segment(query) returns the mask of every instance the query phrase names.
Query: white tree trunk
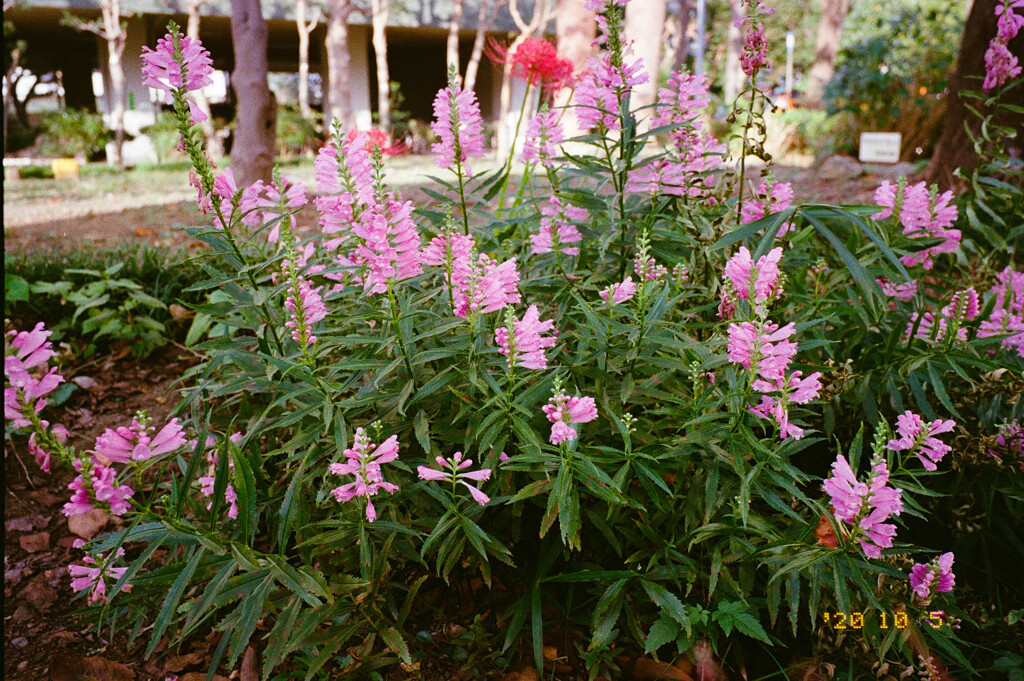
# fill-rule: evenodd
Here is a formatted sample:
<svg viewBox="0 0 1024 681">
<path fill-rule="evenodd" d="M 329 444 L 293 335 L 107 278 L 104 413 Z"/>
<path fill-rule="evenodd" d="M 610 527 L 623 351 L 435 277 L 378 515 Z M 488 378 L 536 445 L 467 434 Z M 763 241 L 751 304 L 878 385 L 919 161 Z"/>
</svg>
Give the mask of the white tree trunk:
<svg viewBox="0 0 1024 681">
<path fill-rule="evenodd" d="M 509 0 L 509 11 L 520 32 L 509 47 L 505 59 L 500 97 L 497 133 L 497 153 L 499 158 L 510 152 L 513 142 L 513 130 L 515 123 L 510 122 L 511 96 L 512 58 L 519 46 L 536 33 L 541 33 L 554 15 L 553 0 L 537 0 L 533 5 L 533 15 L 528 24 L 521 16 L 518 5 L 518 0 Z"/>
<path fill-rule="evenodd" d="M 653 104 L 656 97 L 661 59 L 662 34 L 666 17 L 666 0 L 632 0 L 626 7 L 625 33 L 627 38 L 633 41 L 634 53 L 641 61 L 649 77 L 648 82 L 634 87 L 633 92 L 634 101 L 630 103 L 633 109 Z M 651 112 L 646 113 L 640 120 L 646 120 Z"/>
<path fill-rule="evenodd" d="M 326 108 L 325 126 L 329 126 L 335 118 L 346 128 L 351 128 L 354 124 L 351 102 L 349 91 L 351 80 L 348 25 L 348 17 L 351 11 L 351 0 L 331 0 L 327 30 L 326 47 L 328 63 L 328 104 Z"/>
<path fill-rule="evenodd" d="M 477 30 L 470 59 L 467 65 L 463 86 L 464 90 L 473 90 L 483 52 L 484 45 L 489 27 L 493 18 L 490 14 L 490 10 L 493 0 L 479 0 Z"/>
<path fill-rule="evenodd" d="M 822 11 L 817 30 L 815 60 L 809 73 L 807 92 L 807 102 L 816 107 L 821 105 L 825 87 L 833 75 L 835 60 L 842 34 L 843 24 L 850 7 L 849 0 L 819 0 Z"/>
<path fill-rule="evenodd" d="M 231 23 L 235 68 L 231 80 L 237 103 L 236 127 L 231 157 L 233 172 L 240 186 L 246 186 L 258 180 L 271 181 L 274 157 L 276 126 L 276 106 L 268 85 L 268 61 L 267 54 L 268 26 L 262 14 L 260 0 L 231 0 Z"/>
<path fill-rule="evenodd" d="M 103 22 L 103 30 L 102 34 L 106 41 L 109 73 L 111 89 L 109 100 L 111 124 L 114 132 L 113 152 L 109 162 L 119 166 L 123 165 L 122 148 L 125 136 L 124 120 L 126 105 L 126 95 L 125 78 L 122 61 L 122 56 L 125 45 L 125 36 L 121 21 L 119 0 L 102 0 L 101 7 Z"/>
<path fill-rule="evenodd" d="M 454 5 L 452 15 L 449 24 L 449 30 L 447 39 L 446 54 L 446 64 L 449 68 L 454 65 L 457 72 L 460 70 L 459 53 L 459 33 L 463 11 L 463 0 L 454 0 Z M 485 3 L 481 0 L 481 7 Z"/>
<path fill-rule="evenodd" d="M 729 0 L 731 11 L 731 18 L 728 29 L 723 93 L 726 107 L 731 107 L 736 97 L 743 87 L 744 75 L 740 67 L 739 58 L 743 40 L 743 31 L 734 24 L 739 19 L 745 16 L 745 7 L 742 0 Z"/>
<path fill-rule="evenodd" d="M 214 127 L 210 105 L 202 89 L 192 92 L 196 106 L 206 115 L 207 120 L 200 125 L 207 143 L 207 150 L 211 158 L 218 159 L 223 155 L 223 147 Z M 187 35 L 194 40 L 200 40 L 200 10 L 204 0 L 189 0 L 188 9 Z"/>
<path fill-rule="evenodd" d="M 319 11 L 314 9 L 314 16 L 308 24 L 306 18 L 307 0 L 296 0 L 296 22 L 299 39 L 298 69 L 299 73 L 298 94 L 298 101 L 301 115 L 308 120 L 312 115 L 309 99 L 309 51 L 310 35 L 317 25 L 319 17 Z"/>
<path fill-rule="evenodd" d="M 372 40 L 376 60 L 378 100 L 378 124 L 381 129 L 390 133 L 391 124 L 390 115 L 390 81 L 387 57 L 386 27 L 388 19 L 390 0 L 372 0 L 372 27 L 373 31 Z"/>
<path fill-rule="evenodd" d="M 584 0 L 561 0 L 557 3 L 556 26 L 557 47 L 560 55 L 573 63 L 574 74 L 581 74 L 586 66 L 588 58 L 593 54 L 592 44 L 596 36 L 596 14 L 585 9 Z M 568 138 L 582 134 L 577 122 L 576 112 L 575 108 L 566 108 L 562 117 L 562 125 Z M 572 90 L 566 88 L 555 94 L 555 106 L 566 106 L 571 102 Z"/>
</svg>

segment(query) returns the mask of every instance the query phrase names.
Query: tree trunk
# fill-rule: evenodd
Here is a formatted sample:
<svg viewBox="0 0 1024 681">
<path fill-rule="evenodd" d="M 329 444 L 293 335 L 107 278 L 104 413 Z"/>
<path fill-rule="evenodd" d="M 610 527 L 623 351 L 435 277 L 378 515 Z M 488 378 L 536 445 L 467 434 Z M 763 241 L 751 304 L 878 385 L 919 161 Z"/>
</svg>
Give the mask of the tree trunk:
<svg viewBox="0 0 1024 681">
<path fill-rule="evenodd" d="M 223 155 L 223 147 L 214 127 L 210 104 L 202 88 L 191 93 L 197 107 L 208 117 L 200 126 L 207 143 L 207 150 L 211 158 L 218 159 Z M 188 7 L 187 35 L 194 40 L 200 40 L 200 8 L 205 0 L 189 0 Z"/>
<path fill-rule="evenodd" d="M 741 29 L 735 25 L 738 20 L 745 16 L 745 6 L 742 0 L 729 0 L 731 11 L 731 17 L 728 29 L 726 44 L 726 54 L 723 93 L 726 107 L 732 107 L 734 100 L 742 89 L 744 76 L 740 66 L 739 58 L 743 40 L 743 34 Z"/>
<path fill-rule="evenodd" d="M 626 6 L 625 29 L 625 36 L 634 42 L 634 54 L 640 59 L 644 69 L 649 77 L 648 82 L 633 87 L 633 100 L 631 104 L 634 109 L 654 104 L 658 87 L 661 58 L 662 35 L 666 17 L 666 0 L 633 0 Z M 649 112 L 641 118 L 645 119 L 649 116 Z"/>
<path fill-rule="evenodd" d="M 459 33 L 463 11 L 463 0 L 454 0 L 454 5 L 449 25 L 446 54 L 446 63 L 448 67 L 455 66 L 457 73 L 460 69 L 459 50 Z"/>
<path fill-rule="evenodd" d="M 806 100 L 808 105 L 817 108 L 821 108 L 824 89 L 832 76 L 842 34 L 843 24 L 850 8 L 850 0 L 819 0 L 821 7 L 821 14 L 817 31 L 815 59 L 809 73 Z"/>
<path fill-rule="evenodd" d="M 593 54 L 592 44 L 596 36 L 596 14 L 585 9 L 584 0 L 561 0 L 557 3 L 556 26 L 557 49 L 561 57 L 570 60 L 573 64 L 575 74 L 580 74 L 586 67 L 588 58 Z M 578 126 L 575 107 L 563 109 L 562 123 L 567 137 L 573 137 L 583 133 Z M 572 97 L 572 89 L 566 88 L 555 94 L 555 105 L 561 107 L 569 104 Z"/>
<path fill-rule="evenodd" d="M 979 161 L 971 141 L 965 130 L 965 123 L 977 134 L 980 120 L 966 109 L 965 102 L 960 93 L 964 90 L 981 91 L 982 78 L 985 73 L 984 55 L 991 39 L 995 37 L 997 24 L 994 9 L 1002 0 L 974 0 L 966 21 L 956 66 L 947 89 L 948 107 L 935 151 L 925 171 L 925 178 L 930 183 L 938 183 L 943 189 L 955 186 L 954 170 L 959 167 L 971 171 Z M 1024 87 L 1018 86 L 1004 95 L 1004 102 L 1024 107 Z M 1020 130 L 1024 129 L 1024 116 L 1017 114 L 999 118 L 998 123 Z M 1024 55 L 1024 31 L 1007 46 L 1014 55 Z M 1024 152 L 1024 144 L 1020 138 L 1012 141 L 1018 156 Z M 973 99 L 970 104 L 976 108 L 980 103 Z"/>
<path fill-rule="evenodd" d="M 512 151 L 513 137 L 512 123 L 510 119 L 512 77 L 513 63 L 512 58 L 519 46 L 536 33 L 542 34 L 547 24 L 553 16 L 552 0 L 538 0 L 532 4 L 533 14 L 530 21 L 526 22 L 520 14 L 517 0 L 509 0 L 509 9 L 515 23 L 520 31 L 507 50 L 500 94 L 498 124 L 496 137 L 497 145 L 497 153 L 499 158 Z M 524 96 L 529 97 L 531 90 L 528 86 Z"/>
<path fill-rule="evenodd" d="M 268 59 L 267 54 L 268 26 L 262 14 L 260 0 L 231 0 L 231 26 L 235 68 L 231 78 L 237 104 L 236 127 L 231 157 L 233 172 L 240 186 L 246 186 L 258 180 L 271 182 L 274 157 L 276 122 L 276 106 L 268 85 Z"/>
<path fill-rule="evenodd" d="M 673 57 L 673 68 L 676 72 L 685 67 L 690 48 L 688 35 L 690 26 L 690 15 L 693 8 L 693 0 L 680 0 L 677 18 L 677 34 L 678 36 Z"/>
<path fill-rule="evenodd" d="M 345 129 L 354 125 L 349 89 L 351 80 L 348 26 L 348 18 L 352 8 L 350 0 L 331 0 L 330 5 L 326 43 L 328 63 L 328 102 L 325 126 L 330 125 L 336 118 Z"/>
<path fill-rule="evenodd" d="M 390 133 L 391 124 L 390 117 L 390 81 L 387 57 L 386 27 L 388 19 L 390 0 L 372 0 L 372 27 L 373 31 L 372 40 L 376 61 L 376 67 L 378 98 L 378 124 L 381 129 Z"/>
<path fill-rule="evenodd" d="M 313 18 L 308 24 L 306 20 L 307 0 L 297 0 L 296 9 L 296 22 L 299 40 L 298 70 L 299 74 L 298 91 L 298 101 L 301 115 L 306 119 L 310 119 L 312 115 L 309 99 L 309 49 L 310 35 L 317 25 L 319 18 L 319 10 L 315 8 Z"/>
<path fill-rule="evenodd" d="M 107 160 L 114 165 L 123 166 L 122 151 L 125 134 L 124 120 L 126 105 L 126 91 L 122 57 L 125 45 L 125 36 L 121 21 L 119 0 L 102 0 L 101 5 L 103 24 L 103 33 L 107 46 L 108 66 L 111 90 L 109 99 L 111 123 L 114 133 L 112 158 Z"/>
<path fill-rule="evenodd" d="M 463 87 L 464 90 L 473 90 L 483 52 L 488 29 L 493 18 L 489 13 L 493 0 L 479 0 L 478 14 L 475 39 L 470 59 L 467 65 Z"/>
</svg>

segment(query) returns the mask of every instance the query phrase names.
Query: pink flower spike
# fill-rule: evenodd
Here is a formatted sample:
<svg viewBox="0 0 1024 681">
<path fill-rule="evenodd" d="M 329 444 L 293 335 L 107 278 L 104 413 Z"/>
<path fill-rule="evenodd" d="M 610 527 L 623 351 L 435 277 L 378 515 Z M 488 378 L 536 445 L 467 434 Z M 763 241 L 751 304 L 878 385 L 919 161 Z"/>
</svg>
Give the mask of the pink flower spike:
<svg viewBox="0 0 1024 681">
<path fill-rule="evenodd" d="M 495 340 L 501 354 L 507 356 L 509 368 L 516 365 L 535 370 L 547 368 L 547 359 L 545 355 L 545 349 L 553 347 L 557 341 L 557 331 L 552 320 L 540 320 L 537 306 L 531 304 L 521 320 L 511 320 L 511 324 L 495 329 Z M 541 335 L 550 331 L 552 336 Z"/>
<path fill-rule="evenodd" d="M 458 161 L 465 170 L 467 176 L 472 174 L 467 161 L 471 158 L 477 158 L 485 156 L 483 126 L 475 91 L 463 91 L 457 84 L 439 91 L 433 103 L 434 119 L 431 125 L 435 136 L 440 140 L 432 146 L 436 164 L 442 168 L 450 168 Z"/>
<path fill-rule="evenodd" d="M 209 53 L 198 40 L 183 35 L 169 33 L 159 40 L 155 51 L 144 45 L 142 53 L 144 82 L 148 86 L 158 90 L 169 92 L 182 87 L 187 91 L 194 91 L 212 84 L 213 63 Z M 180 56 L 176 58 L 174 46 L 175 37 L 180 42 Z"/>
<path fill-rule="evenodd" d="M 852 538 L 858 541 L 866 557 L 880 558 L 882 549 L 891 547 L 896 534 L 896 525 L 884 522 L 892 515 L 899 515 L 903 509 L 900 489 L 888 486 L 889 472 L 884 460 L 876 459 L 872 464 L 872 471 L 867 483 L 859 482 L 846 459 L 840 454 L 833 465 L 833 475 L 823 483 L 824 490 L 830 495 L 834 515 L 837 519 L 851 526 Z"/>
<path fill-rule="evenodd" d="M 951 420 L 944 421 L 940 419 L 928 424 L 918 415 L 908 410 L 903 414 L 897 417 L 897 430 L 898 438 L 890 440 L 886 446 L 893 451 L 907 451 L 918 456 L 926 470 L 933 471 L 937 470 L 937 465 L 952 448 L 938 439 L 935 435 L 952 431 L 956 424 Z"/>
<path fill-rule="evenodd" d="M 628 301 L 635 295 L 636 289 L 636 285 L 632 280 L 632 276 L 628 276 L 622 282 L 614 284 L 599 292 L 599 296 L 603 299 L 604 304 L 619 304 Z"/>
<path fill-rule="evenodd" d="M 353 475 L 355 480 L 331 490 L 331 494 L 340 502 L 344 503 L 356 497 L 366 498 L 366 519 L 372 523 L 378 516 L 370 498 L 382 490 L 392 494 L 398 491 L 398 486 L 384 480 L 380 465 L 397 459 L 399 450 L 397 435 L 393 435 L 378 446 L 372 443 L 363 428 L 357 428 L 353 446 L 343 451 L 348 461 L 344 463 L 332 463 L 329 468 L 330 473 L 337 475 Z"/>
<path fill-rule="evenodd" d="M 474 500 L 483 505 L 489 502 L 490 498 L 479 489 L 466 481 L 484 482 L 490 478 L 491 469 L 481 469 L 474 471 L 464 470 L 472 465 L 472 460 L 468 459 L 464 460 L 462 452 L 456 452 L 451 458 L 445 459 L 439 456 L 435 459 L 441 470 L 421 466 L 417 468 L 419 478 L 428 481 L 451 481 L 453 485 L 457 483 L 466 487 Z"/>
<path fill-rule="evenodd" d="M 954 556 L 953 552 L 947 552 L 926 564 L 916 563 L 909 574 L 910 586 L 917 596 L 924 600 L 928 600 L 938 593 L 951 592 L 955 584 L 955 577 L 952 571 L 952 565 L 954 561 Z"/>
</svg>

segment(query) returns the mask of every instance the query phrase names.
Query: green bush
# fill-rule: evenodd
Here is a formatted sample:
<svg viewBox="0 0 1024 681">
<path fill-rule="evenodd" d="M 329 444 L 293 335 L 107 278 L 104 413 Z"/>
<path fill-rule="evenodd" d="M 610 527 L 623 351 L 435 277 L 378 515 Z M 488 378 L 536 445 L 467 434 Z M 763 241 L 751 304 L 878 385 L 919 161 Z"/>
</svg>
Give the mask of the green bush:
<svg viewBox="0 0 1024 681">
<path fill-rule="evenodd" d="M 40 129 L 39 153 L 44 156 L 63 157 L 72 157 L 83 155 L 87 159 L 92 158 L 102 152 L 106 144 L 111 138 L 111 132 L 106 128 L 102 115 L 78 109 L 63 109 L 63 110 L 47 112 L 44 116 Z"/>
</svg>

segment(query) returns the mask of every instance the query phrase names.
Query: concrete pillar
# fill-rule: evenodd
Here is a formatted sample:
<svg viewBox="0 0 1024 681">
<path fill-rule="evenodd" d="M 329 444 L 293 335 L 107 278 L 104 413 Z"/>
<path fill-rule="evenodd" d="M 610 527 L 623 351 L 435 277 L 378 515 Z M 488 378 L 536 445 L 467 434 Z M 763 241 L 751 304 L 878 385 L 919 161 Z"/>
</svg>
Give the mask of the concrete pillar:
<svg viewBox="0 0 1024 681">
<path fill-rule="evenodd" d="M 369 55 L 370 49 L 371 31 L 369 26 L 349 24 L 349 43 L 351 76 L 350 89 L 350 99 L 352 111 L 357 128 L 361 130 L 367 130 L 372 127 L 370 65 Z"/>
</svg>

